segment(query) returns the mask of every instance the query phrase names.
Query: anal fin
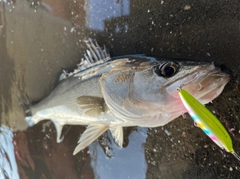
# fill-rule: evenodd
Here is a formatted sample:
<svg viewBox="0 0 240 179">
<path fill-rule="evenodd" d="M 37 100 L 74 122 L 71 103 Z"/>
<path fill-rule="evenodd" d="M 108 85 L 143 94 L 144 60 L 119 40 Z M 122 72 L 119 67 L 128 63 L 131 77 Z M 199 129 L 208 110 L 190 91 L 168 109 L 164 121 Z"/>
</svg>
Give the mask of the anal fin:
<svg viewBox="0 0 240 179">
<path fill-rule="evenodd" d="M 113 126 L 115 127 L 110 127 L 110 129 L 112 136 L 115 140 L 115 142 L 119 145 L 117 146 L 122 147 L 123 143 L 123 128 L 120 126 Z"/>
<path fill-rule="evenodd" d="M 51 121 L 54 123 L 56 130 L 56 139 L 57 143 L 58 143 L 62 142 L 63 138 L 61 138 L 61 136 L 63 125 L 62 125 L 57 122 L 53 120 Z"/>
<path fill-rule="evenodd" d="M 108 126 L 101 124 L 91 124 L 93 125 L 89 125 L 82 135 L 78 142 L 79 143 L 76 147 L 73 153 L 73 155 L 77 154 L 80 151 L 85 148 L 89 145 L 95 140 L 102 134 L 107 130 L 109 129 L 109 126 Z"/>
</svg>

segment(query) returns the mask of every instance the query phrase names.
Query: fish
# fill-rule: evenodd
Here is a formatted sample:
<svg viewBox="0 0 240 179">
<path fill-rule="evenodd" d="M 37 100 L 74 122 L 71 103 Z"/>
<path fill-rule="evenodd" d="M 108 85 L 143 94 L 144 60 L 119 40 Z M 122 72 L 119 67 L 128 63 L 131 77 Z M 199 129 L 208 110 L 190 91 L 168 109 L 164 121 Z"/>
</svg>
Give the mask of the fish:
<svg viewBox="0 0 240 179">
<path fill-rule="evenodd" d="M 240 158 L 234 150 L 233 147 L 232 140 L 229 134 L 225 128 L 222 124 L 211 111 L 210 111 L 196 99 L 190 94 L 185 90 L 180 88 L 176 89 L 179 91 L 179 95 L 184 105 L 191 117 L 194 121 L 198 127 L 199 127 L 203 130 L 205 134 L 209 136 L 211 140 L 215 143 L 222 149 L 232 154 L 240 161 Z"/>
<path fill-rule="evenodd" d="M 155 127 L 162 126 L 166 124 L 187 112 L 180 98 L 176 89 L 180 85 L 202 103 L 205 104 L 210 102 L 218 96 L 219 96 L 230 79 L 230 75 L 224 72 L 218 67 L 211 62 L 200 62 L 152 57 L 140 54 L 117 57 L 111 57 L 105 46 L 100 47 L 96 40 L 90 39 L 86 41 L 86 51 L 76 69 L 72 72 L 68 72 L 64 71 L 60 76 L 59 83 L 49 95 L 38 103 L 29 107 L 28 114 L 25 118 L 29 126 L 35 125 L 40 121 L 49 120 L 54 123 L 56 130 L 56 141 L 61 143 L 61 133 L 64 125 L 80 125 L 87 126 L 85 131 L 83 132 L 73 153 L 74 155 L 85 148 L 89 145 L 105 132 L 109 130 L 114 140 L 119 147 L 122 147 L 123 141 L 123 127 L 137 126 L 142 127 Z"/>
</svg>

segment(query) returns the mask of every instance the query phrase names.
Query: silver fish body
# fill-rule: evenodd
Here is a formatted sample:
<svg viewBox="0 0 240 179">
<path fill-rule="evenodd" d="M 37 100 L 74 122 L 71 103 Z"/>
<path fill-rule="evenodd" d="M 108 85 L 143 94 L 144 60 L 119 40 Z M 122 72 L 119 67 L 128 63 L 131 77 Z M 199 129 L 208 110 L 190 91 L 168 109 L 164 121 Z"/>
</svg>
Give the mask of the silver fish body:
<svg viewBox="0 0 240 179">
<path fill-rule="evenodd" d="M 183 61 L 174 61 L 143 56 L 127 56 L 115 59 L 111 59 L 106 50 L 99 47 L 97 43 L 90 40 L 87 42 L 88 50 L 84 58 L 78 68 L 72 73 L 62 75 L 63 78 L 55 89 L 51 92 L 49 96 L 30 108 L 32 115 L 25 118 L 29 125 L 33 125 L 40 121 L 47 119 L 51 120 L 55 125 L 57 133 L 57 142 L 60 142 L 61 130 L 64 125 L 88 125 L 87 129 L 82 135 L 74 152 L 75 154 L 86 147 L 107 130 L 109 129 L 112 135 L 119 146 L 122 146 L 123 140 L 123 131 L 122 127 L 133 126 L 152 127 L 163 126 L 187 111 L 180 100 L 176 89 L 180 86 L 189 92 L 197 99 L 204 104 L 208 103 L 220 94 L 230 78 L 228 74 L 224 73 L 217 67 L 210 63 Z"/>
</svg>

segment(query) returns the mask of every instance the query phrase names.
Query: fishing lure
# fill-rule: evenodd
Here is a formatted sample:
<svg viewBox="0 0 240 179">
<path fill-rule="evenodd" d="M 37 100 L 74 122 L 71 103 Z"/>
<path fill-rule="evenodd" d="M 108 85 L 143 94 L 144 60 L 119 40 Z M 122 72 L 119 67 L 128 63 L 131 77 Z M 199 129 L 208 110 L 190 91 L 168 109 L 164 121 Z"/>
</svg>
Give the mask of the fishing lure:
<svg viewBox="0 0 240 179">
<path fill-rule="evenodd" d="M 191 117 L 197 125 L 199 127 L 210 137 L 212 141 L 216 143 L 219 147 L 226 150 L 226 151 L 232 153 L 240 162 L 240 156 L 238 156 L 235 152 L 233 148 L 232 141 L 230 136 L 224 127 L 221 123 L 209 110 L 190 94 L 185 90 L 180 88 L 178 89 L 179 95 L 184 105 Z"/>
</svg>

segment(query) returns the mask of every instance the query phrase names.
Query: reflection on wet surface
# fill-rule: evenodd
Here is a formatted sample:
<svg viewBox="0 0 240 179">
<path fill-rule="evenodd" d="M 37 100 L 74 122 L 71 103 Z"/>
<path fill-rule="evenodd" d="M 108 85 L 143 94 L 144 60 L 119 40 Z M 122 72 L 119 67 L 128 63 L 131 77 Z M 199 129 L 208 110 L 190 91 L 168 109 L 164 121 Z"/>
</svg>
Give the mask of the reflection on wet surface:
<svg viewBox="0 0 240 179">
<path fill-rule="evenodd" d="M 147 128 L 137 128 L 137 130 L 131 133 L 129 137 L 130 142 L 126 148 L 121 149 L 115 145 L 112 139 L 109 144 L 106 144 L 106 149 L 105 153 L 99 144 L 95 143 L 89 146 L 91 157 L 91 165 L 94 171 L 95 178 L 134 178 L 138 179 L 145 178 L 145 174 L 147 169 L 147 165 L 145 160 L 144 149 L 144 143 L 146 142 L 147 134 Z M 111 139 L 111 136 L 105 139 L 106 140 Z"/>
<path fill-rule="evenodd" d="M 112 140 L 107 135 L 95 142 L 87 149 L 75 156 L 71 155 L 79 136 L 86 128 L 75 126 L 69 129 L 62 143 L 58 144 L 55 141 L 55 130 L 52 125 L 43 128 L 44 122 L 28 129 L 24 117 L 24 108 L 28 103 L 27 99 L 34 103 L 46 97 L 57 83 L 58 77 L 63 69 L 72 70 L 81 59 L 85 48 L 83 40 L 91 37 L 97 39 L 100 44 L 105 44 L 110 51 L 112 56 L 136 53 L 143 53 L 151 55 L 179 58 L 189 58 L 208 61 L 213 61 L 218 64 L 224 64 L 232 70 L 234 78 L 221 96 L 207 107 L 215 111 L 219 118 L 231 133 L 236 152 L 240 153 L 239 132 L 239 106 L 240 98 L 237 86 L 239 86 L 239 78 L 238 73 L 240 69 L 239 60 L 240 56 L 239 17 L 239 2 L 221 0 L 217 2 L 195 1 L 166 1 L 108 0 L 101 1 L 93 0 L 58 1 L 50 0 L 25 0 L 19 1 L 1 0 L 0 5 L 0 82 L 1 145 L 0 178 L 17 178 L 16 169 L 17 163 L 19 178 L 110 178 L 114 175 L 121 178 L 237 178 L 240 173 L 239 162 L 231 155 L 221 150 L 204 135 L 201 130 L 193 126 L 192 121 L 188 118 L 180 118 L 161 128 L 144 129 L 138 128 L 132 132 L 132 128 L 127 128 L 129 135 L 125 134 L 125 139 L 129 140 L 128 145 L 120 150 L 112 141 L 106 146 L 100 140 Z M 107 151 L 107 147 L 112 149 Z"/>
<path fill-rule="evenodd" d="M 88 13 L 86 15 L 86 24 L 88 28 L 95 30 L 104 31 L 105 29 L 105 22 L 107 19 L 111 19 L 115 18 L 118 19 L 129 15 L 130 11 L 129 7 L 130 3 L 130 1 L 126 0 L 122 0 L 117 3 L 115 1 L 111 0 L 102 1 L 94 0 L 89 0 L 89 2 L 86 2 L 85 7 L 86 8 Z M 119 33 L 121 29 L 120 30 L 121 27 L 116 26 L 115 32 L 118 33 Z M 125 30 L 127 31 L 127 23 L 125 26 Z"/>
</svg>

